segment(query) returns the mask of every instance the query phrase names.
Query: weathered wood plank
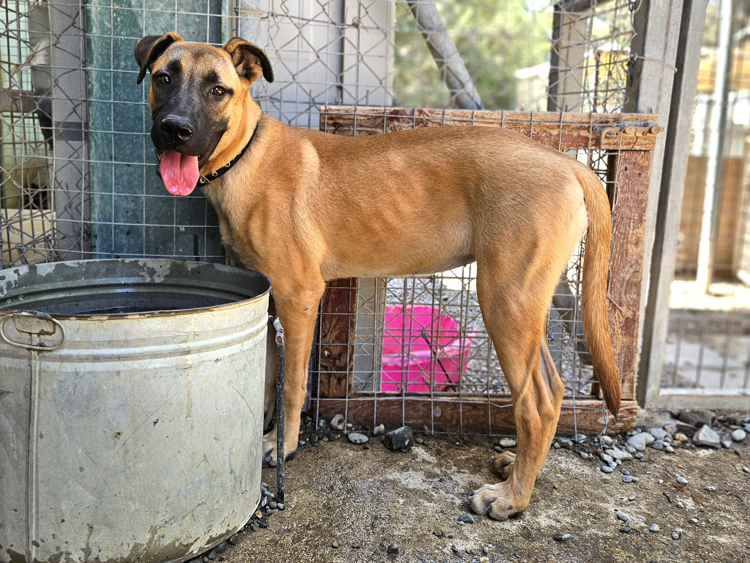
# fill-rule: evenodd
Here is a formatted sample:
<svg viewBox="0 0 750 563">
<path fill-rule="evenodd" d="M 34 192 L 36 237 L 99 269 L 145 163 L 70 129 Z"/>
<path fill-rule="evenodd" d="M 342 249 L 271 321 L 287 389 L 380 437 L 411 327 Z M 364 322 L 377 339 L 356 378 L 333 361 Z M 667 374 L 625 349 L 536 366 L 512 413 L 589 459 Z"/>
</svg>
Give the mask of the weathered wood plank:
<svg viewBox="0 0 750 563">
<path fill-rule="evenodd" d="M 640 331 L 641 291 L 643 276 L 643 256 L 645 240 L 646 212 L 648 197 L 651 152 L 633 152 L 613 154 L 614 165 L 609 168 L 615 171 L 616 183 L 612 194 L 613 216 L 612 251 L 610 262 L 609 309 L 608 313 L 624 400 L 634 399 L 639 355 Z"/>
<path fill-rule="evenodd" d="M 358 281 L 355 277 L 329 281 L 321 303 L 320 334 L 319 338 L 320 346 L 319 358 L 320 366 L 320 378 L 318 382 L 318 394 L 322 397 L 346 397 L 351 390 L 348 375 L 352 373 L 354 358 L 354 333 L 355 329 Z"/>
<path fill-rule="evenodd" d="M 417 430 L 426 427 L 429 431 L 495 433 L 515 430 L 514 410 L 509 396 L 500 396 L 489 399 L 485 396 L 471 396 L 455 397 L 439 396 L 432 399 L 428 397 L 392 397 L 358 394 L 356 399 L 347 401 L 332 399 L 313 400 L 313 412 L 324 419 L 329 420 L 336 414 L 346 412 L 348 422 L 371 428 L 379 423 L 391 428 L 406 424 Z M 575 410 L 572 400 L 566 399 L 563 404 L 556 434 L 571 435 L 576 430 L 585 434 L 598 433 L 603 429 L 605 421 L 601 400 L 575 400 Z M 637 402 L 631 400 L 623 402 L 617 419 L 609 415 L 607 434 L 619 433 L 635 427 L 637 414 Z"/>
<path fill-rule="evenodd" d="M 536 113 L 499 111 L 445 110 L 410 108 L 391 108 L 359 107 L 355 108 L 348 106 L 323 106 L 320 115 L 320 130 L 343 136 L 371 135 L 423 127 L 448 126 L 488 126 L 509 129 L 529 137 L 542 144 L 558 150 L 593 149 L 622 150 L 653 150 L 657 135 L 661 130 L 657 124 L 658 118 L 654 115 L 630 114 L 576 114 L 545 112 Z"/>
</svg>

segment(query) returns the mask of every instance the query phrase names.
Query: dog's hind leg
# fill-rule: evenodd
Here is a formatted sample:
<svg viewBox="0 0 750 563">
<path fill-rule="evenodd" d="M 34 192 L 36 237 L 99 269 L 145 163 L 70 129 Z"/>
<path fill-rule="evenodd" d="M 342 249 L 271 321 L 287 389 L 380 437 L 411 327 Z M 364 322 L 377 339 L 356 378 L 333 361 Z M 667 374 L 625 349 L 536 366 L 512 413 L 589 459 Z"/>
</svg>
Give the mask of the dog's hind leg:
<svg viewBox="0 0 750 563">
<path fill-rule="evenodd" d="M 559 415 L 563 392 L 563 388 L 547 350 L 545 325 L 548 307 L 559 273 L 556 269 L 561 259 L 545 259 L 539 248 L 531 250 L 531 256 L 519 252 L 518 261 L 509 260 L 506 253 L 502 264 L 479 260 L 477 286 L 478 296 L 484 319 L 511 391 L 518 437 L 517 457 L 505 456 L 495 468 L 507 479 L 502 483 L 484 486 L 473 494 L 470 505 L 476 513 L 488 513 L 492 518 L 503 520 L 524 510 L 529 502 L 536 477 L 546 458 Z"/>
<path fill-rule="evenodd" d="M 546 461 L 552 441 L 554 438 L 560 411 L 560 405 L 564 392 L 564 386 L 559 376 L 548 348 L 546 341 L 543 340 L 540 347 L 539 361 L 541 373 L 547 385 L 553 401 L 557 415 L 554 422 L 550 427 L 550 431 L 546 441 L 546 449 L 543 458 Z M 491 466 L 494 473 L 505 481 L 510 475 L 515 461 L 516 455 L 511 452 L 503 452 L 501 455 L 492 460 Z M 540 472 L 544 465 L 540 468 Z"/>
</svg>

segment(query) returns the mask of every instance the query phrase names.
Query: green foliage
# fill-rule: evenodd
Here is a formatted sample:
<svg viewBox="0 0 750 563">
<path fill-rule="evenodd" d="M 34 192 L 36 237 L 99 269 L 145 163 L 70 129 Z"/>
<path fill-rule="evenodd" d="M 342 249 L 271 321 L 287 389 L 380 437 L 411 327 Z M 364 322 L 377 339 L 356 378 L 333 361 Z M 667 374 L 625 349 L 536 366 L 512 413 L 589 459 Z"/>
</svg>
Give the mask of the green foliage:
<svg viewBox="0 0 750 563">
<path fill-rule="evenodd" d="M 524 0 L 462 0 L 456 1 L 436 0 L 437 7 L 487 109 L 516 109 L 516 88 L 515 71 L 549 61 L 552 10 L 548 5 L 536 10 Z M 394 78 L 395 104 L 404 106 L 453 107 L 452 102 L 435 63 L 419 31 L 415 20 L 405 3 L 399 1 L 396 14 L 397 30 L 395 34 L 395 74 Z"/>
</svg>

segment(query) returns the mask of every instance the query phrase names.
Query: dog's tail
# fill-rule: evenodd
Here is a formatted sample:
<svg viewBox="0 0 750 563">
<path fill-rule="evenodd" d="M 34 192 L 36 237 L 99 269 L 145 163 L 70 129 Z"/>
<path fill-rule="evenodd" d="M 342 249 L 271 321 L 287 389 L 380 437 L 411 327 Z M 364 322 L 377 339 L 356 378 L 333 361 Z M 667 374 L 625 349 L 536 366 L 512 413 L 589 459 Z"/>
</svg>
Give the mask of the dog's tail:
<svg viewBox="0 0 750 563">
<path fill-rule="evenodd" d="M 594 370 L 595 376 L 599 383 L 608 409 L 616 415 L 620 407 L 621 391 L 607 314 L 607 300 L 611 231 L 611 214 L 608 197 L 598 177 L 588 169 L 581 167 L 576 175 L 582 188 L 589 219 L 584 258 L 582 286 L 582 316 L 584 333 Z"/>
</svg>

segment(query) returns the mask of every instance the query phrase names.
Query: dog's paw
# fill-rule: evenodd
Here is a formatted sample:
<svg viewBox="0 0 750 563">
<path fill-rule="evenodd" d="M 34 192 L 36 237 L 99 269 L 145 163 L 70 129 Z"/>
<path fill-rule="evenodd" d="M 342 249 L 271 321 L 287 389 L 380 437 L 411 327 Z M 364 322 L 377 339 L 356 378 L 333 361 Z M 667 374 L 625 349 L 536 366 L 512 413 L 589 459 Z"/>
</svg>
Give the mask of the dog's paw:
<svg viewBox="0 0 750 563">
<path fill-rule="evenodd" d="M 516 454 L 509 452 L 505 452 L 494 459 L 491 464 L 493 472 L 502 479 L 506 480 L 509 478 L 515 462 Z"/>
<path fill-rule="evenodd" d="M 521 502 L 510 493 L 506 482 L 495 484 L 488 484 L 484 485 L 479 489 L 471 493 L 468 500 L 472 511 L 477 514 L 485 514 L 494 519 L 500 521 L 505 521 L 512 517 L 519 515 L 528 504 Z"/>
<path fill-rule="evenodd" d="M 263 467 L 274 467 L 278 465 L 277 446 L 277 436 L 275 427 L 263 436 L 262 446 L 263 456 Z M 285 449 L 286 451 L 285 460 L 291 460 L 294 456 L 297 444 L 295 440 L 293 445 L 285 441 Z"/>
</svg>

